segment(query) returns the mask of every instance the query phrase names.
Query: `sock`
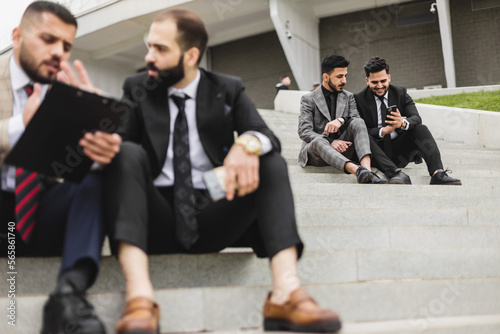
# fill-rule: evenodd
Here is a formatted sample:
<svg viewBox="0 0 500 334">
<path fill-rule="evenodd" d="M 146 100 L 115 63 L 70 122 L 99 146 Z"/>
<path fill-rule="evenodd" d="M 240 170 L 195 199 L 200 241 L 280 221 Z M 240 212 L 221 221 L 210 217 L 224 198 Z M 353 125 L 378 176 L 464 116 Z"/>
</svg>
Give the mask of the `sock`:
<svg viewBox="0 0 500 334">
<path fill-rule="evenodd" d="M 80 292 L 82 293 L 86 291 L 94 281 L 97 271 L 96 265 L 92 260 L 88 259 L 84 259 L 77 262 L 73 267 L 68 269 L 61 274 L 60 274 L 54 293 L 69 293 Z"/>
</svg>

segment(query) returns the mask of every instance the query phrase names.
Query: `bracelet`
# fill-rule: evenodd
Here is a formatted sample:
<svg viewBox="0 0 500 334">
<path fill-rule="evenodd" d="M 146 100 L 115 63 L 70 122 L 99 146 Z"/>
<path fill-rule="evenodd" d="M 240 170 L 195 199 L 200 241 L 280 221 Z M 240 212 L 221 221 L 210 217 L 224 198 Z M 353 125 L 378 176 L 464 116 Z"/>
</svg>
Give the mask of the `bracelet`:
<svg viewBox="0 0 500 334">
<path fill-rule="evenodd" d="M 344 125 L 345 121 L 344 119 L 340 117 L 341 118 L 337 118 L 337 119 L 341 124 L 341 126 Z"/>
</svg>

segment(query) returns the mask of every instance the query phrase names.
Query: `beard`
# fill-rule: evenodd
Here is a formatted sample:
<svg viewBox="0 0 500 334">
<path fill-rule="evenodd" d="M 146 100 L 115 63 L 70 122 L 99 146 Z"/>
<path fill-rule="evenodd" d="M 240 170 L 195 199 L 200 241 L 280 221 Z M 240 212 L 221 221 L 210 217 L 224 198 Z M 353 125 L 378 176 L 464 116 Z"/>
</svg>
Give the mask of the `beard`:
<svg viewBox="0 0 500 334">
<path fill-rule="evenodd" d="M 182 54 L 177 64 L 169 68 L 161 70 L 152 63 L 147 63 L 147 69 L 156 71 L 159 74 L 156 76 L 148 76 L 148 83 L 153 83 L 157 82 L 168 87 L 172 86 L 177 83 L 184 78 L 185 73 L 184 72 L 183 60 L 184 54 Z"/>
<path fill-rule="evenodd" d="M 328 86 L 335 92 L 339 93 L 342 92 L 343 88 L 346 85 L 344 84 L 337 86 L 336 85 L 332 83 L 331 79 L 329 78 L 328 82 Z"/>
<path fill-rule="evenodd" d="M 36 59 L 33 55 L 24 44 L 21 44 L 19 52 L 19 58 L 20 66 L 33 82 L 37 82 L 42 84 L 46 84 L 51 83 L 55 81 L 58 73 L 48 73 L 47 75 L 43 75 L 39 69 L 45 62 L 57 63 L 58 67 L 60 63 L 60 59 L 57 57 L 53 57 L 49 60 L 42 61 L 37 65 Z"/>
</svg>

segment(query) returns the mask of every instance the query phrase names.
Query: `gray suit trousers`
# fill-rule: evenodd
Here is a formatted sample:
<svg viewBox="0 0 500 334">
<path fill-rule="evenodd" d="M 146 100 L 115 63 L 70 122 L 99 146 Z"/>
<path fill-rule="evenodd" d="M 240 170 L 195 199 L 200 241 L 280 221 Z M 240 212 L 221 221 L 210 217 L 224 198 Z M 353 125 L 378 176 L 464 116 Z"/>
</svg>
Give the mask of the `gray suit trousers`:
<svg viewBox="0 0 500 334">
<path fill-rule="evenodd" d="M 307 165 L 320 166 L 330 165 L 342 171 L 345 171 L 345 164 L 348 162 L 352 162 L 351 158 L 355 153 L 359 162 L 365 155 L 371 155 L 370 147 L 370 143 L 365 122 L 359 118 L 353 118 L 339 139 L 352 142 L 353 144 L 346 152 L 340 153 L 333 148 L 326 137 L 317 137 L 309 144 L 307 149 L 308 159 Z"/>
</svg>

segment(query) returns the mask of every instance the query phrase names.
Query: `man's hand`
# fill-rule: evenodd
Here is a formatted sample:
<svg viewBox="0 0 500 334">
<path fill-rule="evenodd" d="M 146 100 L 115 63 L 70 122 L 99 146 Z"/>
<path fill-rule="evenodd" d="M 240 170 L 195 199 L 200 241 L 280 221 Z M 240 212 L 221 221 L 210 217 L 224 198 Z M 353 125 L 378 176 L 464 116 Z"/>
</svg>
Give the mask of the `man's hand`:
<svg viewBox="0 0 500 334">
<path fill-rule="evenodd" d="M 394 111 L 387 115 L 387 118 L 385 122 L 388 125 L 392 127 L 394 127 L 394 129 L 398 128 L 402 128 L 404 125 L 404 117 L 402 117 L 399 111 L 399 109 L 396 109 L 395 113 Z"/>
<path fill-rule="evenodd" d="M 121 142 L 122 142 L 121 137 L 117 134 L 111 134 L 103 132 L 98 131 L 94 133 L 86 133 L 83 137 L 79 142 L 83 149 L 83 152 L 92 160 L 98 163 L 105 165 L 109 164 L 115 156 L 119 151 Z"/>
<path fill-rule="evenodd" d="M 229 201 L 233 200 L 235 195 L 235 187 L 237 184 L 238 190 L 238 196 L 242 197 L 253 192 L 258 188 L 259 182 L 259 162 L 260 164 L 259 156 L 246 153 L 241 145 L 234 144 L 230 150 L 224 161 L 224 165 L 226 169 L 226 199 Z"/>
<path fill-rule="evenodd" d="M 30 121 L 38 109 L 41 104 L 41 86 L 39 83 L 35 83 L 33 87 L 33 92 L 31 96 L 27 100 L 23 114 L 23 121 L 25 125 L 26 126 Z"/>
<path fill-rule="evenodd" d="M 60 65 L 62 70 L 58 73 L 57 78 L 59 81 L 80 89 L 85 90 L 89 92 L 97 94 L 101 94 L 101 90 L 93 86 L 93 85 L 83 64 L 80 60 L 76 60 L 72 63 L 76 71 L 76 75 L 66 61 L 62 61 Z"/>
<path fill-rule="evenodd" d="M 324 131 L 324 133 L 327 137 L 330 133 L 336 133 L 341 126 L 342 126 L 341 122 L 337 119 L 334 120 L 326 124 Z"/>
<path fill-rule="evenodd" d="M 341 153 L 345 152 L 349 147 L 351 144 L 352 146 L 352 142 L 340 140 L 334 140 L 331 144 L 332 147 L 337 151 Z"/>
</svg>

